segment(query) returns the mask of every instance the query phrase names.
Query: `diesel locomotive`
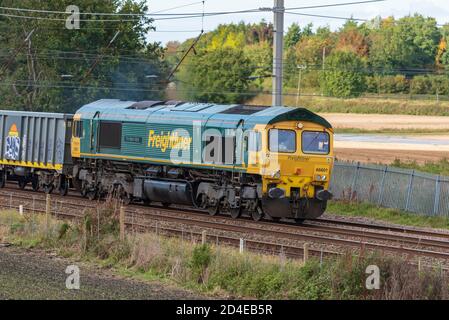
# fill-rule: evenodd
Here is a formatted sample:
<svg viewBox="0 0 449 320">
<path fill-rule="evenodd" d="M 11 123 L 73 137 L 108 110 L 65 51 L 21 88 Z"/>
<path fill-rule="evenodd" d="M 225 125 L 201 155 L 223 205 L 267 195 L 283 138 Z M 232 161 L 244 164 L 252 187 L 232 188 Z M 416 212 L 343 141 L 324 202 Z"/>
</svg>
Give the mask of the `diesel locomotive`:
<svg viewBox="0 0 449 320">
<path fill-rule="evenodd" d="M 93 200 L 111 193 L 121 198 L 124 203 L 139 202 L 158 202 L 165 206 L 184 205 L 206 210 L 212 215 L 227 213 L 235 219 L 246 213 L 255 220 L 289 218 L 299 221 L 317 218 L 325 211 L 327 202 L 332 196 L 328 190 L 334 161 L 333 148 L 333 129 L 325 119 L 304 108 L 206 104 L 171 101 L 127 101 L 106 99 L 94 102 L 79 109 L 75 115 L 40 114 L 0 111 L 0 187 L 4 186 L 6 179 L 17 180 L 22 189 L 30 182 L 34 190 L 42 189 L 48 193 L 57 190 L 64 195 L 70 186 L 77 189 L 83 196 Z"/>
</svg>

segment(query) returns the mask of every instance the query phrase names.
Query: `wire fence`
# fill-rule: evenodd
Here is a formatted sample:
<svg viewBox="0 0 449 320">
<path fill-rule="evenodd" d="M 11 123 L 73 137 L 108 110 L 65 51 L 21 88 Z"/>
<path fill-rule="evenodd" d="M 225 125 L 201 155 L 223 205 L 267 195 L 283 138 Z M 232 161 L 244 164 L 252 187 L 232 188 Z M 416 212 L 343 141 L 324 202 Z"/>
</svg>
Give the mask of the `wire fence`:
<svg viewBox="0 0 449 320">
<path fill-rule="evenodd" d="M 337 162 L 334 167 L 332 183 L 329 190 L 334 194 L 334 199 L 357 202 L 366 202 L 383 207 L 392 208 L 423 215 L 432 216 L 442 216 L 449 217 L 449 177 L 435 175 L 418 172 L 414 170 L 403 169 L 377 165 L 363 165 L 355 163 L 351 163 Z"/>
</svg>

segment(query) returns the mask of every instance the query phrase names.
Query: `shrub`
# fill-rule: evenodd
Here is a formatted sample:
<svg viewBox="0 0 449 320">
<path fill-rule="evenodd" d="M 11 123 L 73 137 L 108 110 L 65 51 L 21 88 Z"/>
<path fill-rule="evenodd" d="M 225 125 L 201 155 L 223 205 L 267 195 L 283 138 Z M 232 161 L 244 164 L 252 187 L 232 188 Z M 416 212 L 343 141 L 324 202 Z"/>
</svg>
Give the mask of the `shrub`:
<svg viewBox="0 0 449 320">
<path fill-rule="evenodd" d="M 191 260 L 189 264 L 193 274 L 198 276 L 198 283 L 204 282 L 205 278 L 205 273 L 212 259 L 212 252 L 210 246 L 206 244 L 198 246 L 195 246 L 193 250 Z"/>
<path fill-rule="evenodd" d="M 320 75 L 320 81 L 322 89 L 326 95 L 344 98 L 347 97 L 356 97 L 361 95 L 365 89 L 365 77 L 362 75 L 361 70 L 364 66 L 362 60 L 355 54 L 351 52 L 337 51 L 331 54 L 327 60 L 325 71 L 322 71 Z"/>
</svg>

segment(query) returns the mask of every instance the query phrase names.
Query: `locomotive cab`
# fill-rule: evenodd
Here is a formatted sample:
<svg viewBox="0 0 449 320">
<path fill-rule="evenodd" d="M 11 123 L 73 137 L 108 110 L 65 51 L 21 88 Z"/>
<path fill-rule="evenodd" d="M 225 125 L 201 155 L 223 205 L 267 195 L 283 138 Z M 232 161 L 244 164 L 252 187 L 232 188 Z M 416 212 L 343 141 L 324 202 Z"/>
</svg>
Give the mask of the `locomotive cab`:
<svg viewBox="0 0 449 320">
<path fill-rule="evenodd" d="M 257 128 L 262 134 L 262 148 L 249 158 L 254 162 L 249 164 L 249 171 L 262 176 L 262 205 L 264 212 L 273 218 L 285 217 L 286 213 L 290 212 L 291 217 L 300 220 L 317 218 L 325 211 L 327 202 L 332 196 L 328 190 L 334 161 L 333 148 L 333 130 L 316 123 L 301 121 L 284 121 Z"/>
</svg>

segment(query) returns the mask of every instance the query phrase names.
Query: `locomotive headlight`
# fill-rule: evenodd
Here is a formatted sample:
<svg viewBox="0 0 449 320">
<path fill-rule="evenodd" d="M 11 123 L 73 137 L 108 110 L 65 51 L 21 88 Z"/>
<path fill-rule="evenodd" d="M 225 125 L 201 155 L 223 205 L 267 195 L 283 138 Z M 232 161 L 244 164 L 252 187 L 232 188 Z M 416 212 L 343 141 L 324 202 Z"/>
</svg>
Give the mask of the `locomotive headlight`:
<svg viewBox="0 0 449 320">
<path fill-rule="evenodd" d="M 316 175 L 315 177 L 315 181 L 325 181 L 327 180 L 327 176 L 325 175 Z"/>
</svg>

